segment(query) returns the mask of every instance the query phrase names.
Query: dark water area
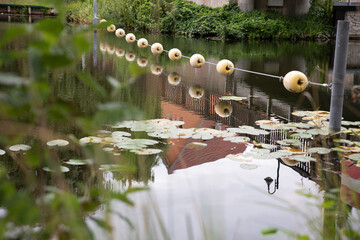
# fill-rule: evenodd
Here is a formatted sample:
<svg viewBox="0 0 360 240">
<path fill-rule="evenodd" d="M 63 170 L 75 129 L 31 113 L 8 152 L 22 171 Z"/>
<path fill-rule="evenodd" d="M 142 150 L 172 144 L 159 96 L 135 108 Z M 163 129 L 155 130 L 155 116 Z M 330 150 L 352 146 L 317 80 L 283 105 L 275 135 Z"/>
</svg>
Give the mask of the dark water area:
<svg viewBox="0 0 360 240">
<path fill-rule="evenodd" d="M 45 128 L 36 127 L 38 123 L 20 124 L 15 125 L 2 114 L 0 131 L 1 149 L 7 149 L 7 145 L 21 139 L 29 145 L 37 140 L 44 141 L 60 138 L 67 139 L 106 135 L 91 129 L 77 127 L 76 119 L 85 118 L 98 119 L 99 107 L 111 103 L 121 103 L 121 108 L 127 109 L 123 115 L 113 114 L 108 125 L 98 125 L 99 129 L 115 131 L 108 126 L 122 120 L 131 120 L 132 115 L 140 119 L 165 119 L 183 121 L 182 128 L 202 128 L 219 130 L 246 125 L 257 127 L 255 121 L 273 118 L 286 122 L 301 121 L 291 112 L 323 110 L 329 112 L 331 91 L 328 87 L 311 85 L 304 92 L 297 94 L 287 91 L 278 79 L 236 70 L 231 76 L 224 76 L 217 73 L 215 64 L 222 59 L 230 59 L 237 68 L 281 76 L 293 70 L 301 71 L 314 83 L 331 83 L 334 44 L 311 42 L 273 42 L 259 41 L 227 42 L 147 34 L 135 32 L 136 38 L 145 37 L 150 44 L 160 42 L 166 50 L 177 47 L 185 57 L 178 61 L 171 61 L 165 52 L 160 56 L 152 54 L 149 48 L 141 49 L 134 43 L 129 43 L 102 29 L 86 35 L 92 47 L 75 66 L 46 73 L 52 100 L 59 100 L 58 110 L 71 108 L 76 120 L 65 121 L 61 118 L 48 121 Z M 120 217 L 113 217 L 114 230 L 113 235 L 116 239 L 280 239 L 295 238 L 296 234 L 307 235 L 312 239 L 326 236 L 327 231 L 325 223 L 339 227 L 349 224 L 358 229 L 360 225 L 359 199 L 360 191 L 360 167 L 336 152 L 325 155 L 316 154 L 317 162 L 299 162 L 290 160 L 285 157 L 268 159 L 254 155 L 249 160 L 230 159 L 228 154 L 249 153 L 255 149 L 252 141 L 272 143 L 288 137 L 283 131 L 272 131 L 268 136 L 252 136 L 248 143 L 229 142 L 217 137 L 212 139 L 170 138 L 156 145 L 164 150 L 163 154 L 144 156 L 114 151 L 110 154 L 102 150 L 110 144 L 100 147 L 89 155 L 96 161 L 100 159 L 108 164 L 127 164 L 135 168 L 136 172 L 103 171 L 102 178 L 93 184 L 102 184 L 113 190 L 125 190 L 131 186 L 149 186 L 151 191 L 136 193 L 133 197 L 136 206 L 131 208 L 115 201 L 112 207 L 128 218 L 135 225 L 135 231 Z M 3 62 L 0 66 L 0 99 L 5 102 L 12 96 L 20 107 L 30 71 L 28 59 L 17 58 L 13 61 Z M 348 70 L 346 75 L 343 117 L 348 121 L 360 121 L 360 97 L 356 90 L 360 83 L 360 64 L 358 56 L 360 42 L 351 42 L 349 46 Z M 83 193 L 76 183 L 89 184 L 90 172 L 80 166 L 70 166 L 66 177 L 74 192 L 80 197 Z M 301 141 L 303 150 L 313 147 L 331 148 L 333 143 L 324 137 L 319 135 Z M 88 157 L 77 144 L 70 144 L 69 150 L 60 150 L 58 157 L 63 160 Z M 19 170 L 9 156 L 1 162 L 9 171 L 9 176 L 17 181 L 19 188 L 25 187 Z M 193 68 L 186 57 L 196 53 L 202 54 L 210 64 L 206 64 L 201 68 Z M 19 119 L 23 123 L 32 121 L 28 109 L 5 110 L 6 113 Z M 322 209 L 321 205 L 325 203 L 335 188 L 335 204 L 343 204 L 346 210 Z M 5 48 L 19 51 L 27 47 L 30 39 L 22 38 L 8 44 Z M 79 80 L 77 73 L 88 72 L 102 90 Z M 270 227 L 284 230 L 275 236 L 263 236 L 260 231 Z M 221 96 L 247 97 L 246 100 L 222 103 Z M 101 240 L 104 234 L 93 222 L 87 221 L 97 238 Z M 0 36 L 11 27 L 13 23 L 0 23 Z M 137 138 L 147 138 L 146 132 L 134 130 L 132 134 Z M 104 216 L 100 207 L 93 215 Z M 36 174 L 48 177 L 42 170 Z M 352 135 L 348 140 L 359 141 Z M 48 184 L 55 180 L 48 178 Z M 206 145 L 195 145 L 200 142 Z"/>
</svg>

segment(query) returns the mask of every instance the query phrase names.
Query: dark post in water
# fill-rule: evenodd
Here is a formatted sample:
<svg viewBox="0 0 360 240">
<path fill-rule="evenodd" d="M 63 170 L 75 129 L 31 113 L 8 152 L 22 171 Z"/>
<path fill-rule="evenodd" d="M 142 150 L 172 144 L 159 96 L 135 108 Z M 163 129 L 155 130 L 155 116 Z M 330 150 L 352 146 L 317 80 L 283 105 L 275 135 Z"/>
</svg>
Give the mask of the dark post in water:
<svg viewBox="0 0 360 240">
<path fill-rule="evenodd" d="M 343 109 L 344 87 L 344 83 L 346 70 L 347 58 L 347 54 L 349 35 L 349 21 L 340 20 L 337 24 L 336 42 L 335 49 L 334 66 L 333 70 L 331 99 L 330 112 L 329 131 L 332 133 L 339 132 L 341 128 L 341 124 Z"/>
</svg>

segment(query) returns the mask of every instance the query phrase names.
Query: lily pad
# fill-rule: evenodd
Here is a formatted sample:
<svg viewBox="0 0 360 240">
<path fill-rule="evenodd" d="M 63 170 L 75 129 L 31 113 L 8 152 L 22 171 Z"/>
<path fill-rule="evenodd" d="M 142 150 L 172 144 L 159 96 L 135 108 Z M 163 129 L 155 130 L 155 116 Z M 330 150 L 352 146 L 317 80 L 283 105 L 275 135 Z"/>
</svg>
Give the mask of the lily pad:
<svg viewBox="0 0 360 240">
<path fill-rule="evenodd" d="M 292 160 L 293 160 L 301 162 L 305 162 L 316 161 L 316 159 L 315 158 L 303 155 L 293 155 L 295 156 L 290 156 L 289 159 Z"/>
<path fill-rule="evenodd" d="M 59 166 L 61 167 L 57 170 L 53 169 L 51 169 L 48 167 L 43 167 L 43 170 L 49 172 L 58 172 L 59 169 L 60 171 L 61 172 L 66 173 L 64 172 L 69 172 L 70 170 L 69 168 L 64 166 Z"/>
<path fill-rule="evenodd" d="M 278 150 L 277 152 L 270 153 L 270 155 L 274 154 L 275 156 L 275 153 L 278 153 L 282 155 L 281 157 L 284 157 L 293 155 L 296 153 L 289 151 L 291 150 L 285 149 L 280 149 L 282 150 Z"/>
<path fill-rule="evenodd" d="M 284 162 L 283 163 L 289 166 L 295 166 L 300 163 L 299 162 L 299 161 L 289 159 L 288 157 L 284 157 L 280 159 Z"/>
<path fill-rule="evenodd" d="M 143 149 L 141 148 L 146 148 L 147 146 L 148 145 L 137 143 L 118 143 L 116 144 L 115 145 L 115 146 L 121 149 L 134 150 Z"/>
<path fill-rule="evenodd" d="M 227 158 L 234 161 L 247 162 L 251 162 L 251 160 L 249 159 L 241 153 L 237 154 L 229 154 L 225 157 Z"/>
<path fill-rule="evenodd" d="M 292 154 L 290 155 L 297 155 L 301 154 L 302 155 L 307 153 L 305 152 L 304 152 L 302 148 L 298 147 L 285 147 L 285 148 L 281 150 L 289 152 Z"/>
<path fill-rule="evenodd" d="M 339 143 L 348 144 L 346 145 L 352 146 L 353 144 L 353 142 L 349 140 L 345 139 L 335 139 L 332 141 Z"/>
<path fill-rule="evenodd" d="M 329 130 L 321 129 L 311 129 L 307 131 L 306 132 L 306 133 L 314 135 L 327 135 L 329 134 Z"/>
<path fill-rule="evenodd" d="M 308 133 L 294 133 L 296 134 L 291 134 L 290 137 L 293 138 L 309 139 L 312 138 L 312 135 Z"/>
<path fill-rule="evenodd" d="M 291 155 L 292 155 L 292 153 L 283 151 L 275 151 L 277 152 L 272 152 L 269 154 L 269 158 L 280 158 L 285 157 Z"/>
<path fill-rule="evenodd" d="M 143 148 L 145 149 L 133 150 L 130 151 L 133 152 L 138 155 L 148 155 L 157 154 L 163 151 L 160 149 L 147 149 Z"/>
<path fill-rule="evenodd" d="M 271 125 L 269 124 L 262 124 L 258 126 L 262 129 L 269 130 L 283 130 L 280 124 Z"/>
<path fill-rule="evenodd" d="M 229 137 L 222 139 L 225 141 L 229 141 L 235 143 L 249 142 L 250 140 L 250 138 L 248 137 L 239 136 L 235 136 L 233 137 Z"/>
<path fill-rule="evenodd" d="M 114 150 L 114 148 L 112 147 L 103 147 L 102 150 L 106 152 L 110 152 Z"/>
<path fill-rule="evenodd" d="M 310 148 L 306 151 L 309 153 L 314 153 L 323 154 L 327 154 L 331 152 L 331 149 L 324 148 L 320 147 L 313 147 L 315 148 Z"/>
<path fill-rule="evenodd" d="M 247 97 L 231 96 L 223 96 L 218 99 L 223 100 L 229 100 L 240 101 L 247 100 Z"/>
<path fill-rule="evenodd" d="M 270 154 L 270 150 L 269 149 L 257 148 L 253 148 L 251 151 L 251 153 L 253 153 L 261 155 L 266 155 Z"/>
<path fill-rule="evenodd" d="M 302 142 L 296 139 L 284 139 L 282 140 L 278 140 L 277 143 L 281 145 L 288 146 L 301 146 L 302 143 L 300 143 Z"/>
<path fill-rule="evenodd" d="M 331 151 L 344 152 L 344 153 L 351 152 L 350 150 L 341 148 L 339 147 L 334 147 L 336 148 L 331 148 Z"/>
<path fill-rule="evenodd" d="M 253 170 L 259 167 L 258 165 L 254 164 L 252 164 L 244 163 L 239 166 L 243 169 L 249 170 Z"/>
<path fill-rule="evenodd" d="M 235 132 L 240 134 L 257 135 L 267 135 L 270 133 L 266 131 L 261 129 L 255 129 L 254 127 L 250 126 L 243 125 L 245 126 L 240 126 L 237 128 L 227 128 L 228 131 Z"/>
<path fill-rule="evenodd" d="M 358 122 L 346 121 L 342 120 L 344 121 L 341 121 L 341 125 L 346 126 L 352 126 L 350 125 L 354 126 L 357 126 L 358 124 Z"/>
<path fill-rule="evenodd" d="M 273 120 L 275 119 L 271 120 L 265 119 L 263 120 L 259 120 L 255 121 L 255 124 L 260 126 L 261 125 L 274 125 L 279 124 L 279 121 L 277 119 Z"/>
<path fill-rule="evenodd" d="M 194 149 L 199 149 L 197 150 L 203 149 L 207 147 L 207 144 L 206 143 L 198 142 L 192 142 L 188 144 L 187 143 L 187 148 Z"/>
<path fill-rule="evenodd" d="M 113 128 L 131 128 L 135 122 L 136 121 L 121 121 L 123 122 L 119 122 L 111 126 Z"/>
<path fill-rule="evenodd" d="M 73 165 L 84 165 L 88 164 L 85 160 L 75 159 L 70 159 L 69 161 L 65 162 L 66 164 Z"/>
<path fill-rule="evenodd" d="M 9 147 L 10 152 L 11 151 L 16 151 L 14 152 L 21 151 L 27 151 L 31 149 L 32 149 L 32 147 L 28 145 L 22 144 L 16 144 L 18 145 L 13 145 Z"/>
<path fill-rule="evenodd" d="M 263 148 L 273 150 L 271 149 L 276 149 L 277 147 L 277 145 L 269 144 L 262 143 L 253 141 L 254 146 L 258 147 L 259 148 Z"/>
<path fill-rule="evenodd" d="M 360 153 L 356 153 L 358 154 L 352 154 L 348 156 L 349 158 L 350 159 L 354 161 L 360 161 Z"/>
<path fill-rule="evenodd" d="M 130 137 L 131 135 L 131 133 L 123 131 L 115 131 L 110 134 L 114 137 L 121 137 L 125 136 L 126 137 Z"/>
<path fill-rule="evenodd" d="M 294 111 L 296 112 L 292 112 L 292 115 L 300 117 L 308 116 L 310 114 L 306 111 Z"/>
<path fill-rule="evenodd" d="M 46 142 L 47 146 L 52 147 L 56 146 L 63 147 L 61 146 L 66 146 L 70 143 L 66 140 L 60 139 L 55 139 L 57 140 L 52 140 L 47 142 L 47 144 Z"/>
<path fill-rule="evenodd" d="M 123 171 L 127 169 L 127 168 L 122 165 L 110 164 L 103 164 L 102 166 L 101 164 L 99 170 L 104 171 Z"/>
</svg>

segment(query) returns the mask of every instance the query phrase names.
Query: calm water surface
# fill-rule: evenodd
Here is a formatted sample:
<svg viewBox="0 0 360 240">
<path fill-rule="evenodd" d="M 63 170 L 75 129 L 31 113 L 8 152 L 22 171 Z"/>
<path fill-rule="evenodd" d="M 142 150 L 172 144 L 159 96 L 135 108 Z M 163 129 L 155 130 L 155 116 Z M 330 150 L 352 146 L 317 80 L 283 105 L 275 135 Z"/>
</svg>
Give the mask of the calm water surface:
<svg viewBox="0 0 360 240">
<path fill-rule="evenodd" d="M 228 159 L 226 155 L 251 151 L 251 144 L 225 142 L 217 138 L 209 140 L 181 139 L 167 139 L 168 145 L 162 154 L 152 157 L 136 156 L 137 174 L 124 176 L 116 172 L 106 171 L 103 175 L 103 184 L 114 190 L 122 190 L 132 186 L 149 185 L 151 190 L 134 194 L 135 207 L 130 208 L 118 202 L 113 202 L 113 208 L 131 220 L 136 229 L 131 229 L 121 218 L 114 216 L 114 239 L 262 239 L 261 229 L 275 227 L 292 233 L 307 234 L 317 239 L 321 236 L 321 222 L 335 219 L 326 219 L 324 211 L 319 208 L 324 198 L 324 193 L 336 186 L 340 186 L 341 200 L 347 203 L 350 210 L 348 221 L 359 225 L 359 199 L 348 199 L 349 192 L 359 197 L 360 187 L 360 170 L 354 166 L 348 168 L 342 161 L 334 160 L 329 164 L 303 163 L 295 165 L 276 159 L 253 159 L 249 162 L 239 162 Z M 291 113 L 298 110 L 329 110 L 330 100 L 330 90 L 325 87 L 311 86 L 302 94 L 289 93 L 277 79 L 236 71 L 232 76 L 222 76 L 217 73 L 214 65 L 208 64 L 199 69 L 192 68 L 186 58 L 176 62 L 170 61 L 165 53 L 160 56 L 152 55 L 149 48 L 141 49 L 105 31 L 99 31 L 88 35 L 94 48 L 82 57 L 76 68 L 48 74 L 54 96 L 80 111 L 85 116 L 91 117 L 96 114 L 98 104 L 110 102 L 125 102 L 135 107 L 145 119 L 164 118 L 184 121 L 183 128 L 202 127 L 220 129 L 245 125 L 256 126 L 254 121 L 274 117 L 287 121 L 298 120 Z M 146 37 L 150 43 L 161 42 L 166 50 L 176 47 L 187 57 L 199 52 L 209 61 L 215 63 L 222 59 L 229 59 L 239 68 L 281 76 L 292 70 L 304 71 L 312 82 L 331 83 L 333 48 L 331 43 L 291 42 L 224 42 L 135 33 L 137 38 Z M 360 121 L 359 102 L 352 86 L 360 84 L 359 70 L 360 64 L 351 59 L 345 89 L 344 118 L 350 121 Z M 232 95 L 247 97 L 247 101 L 231 102 L 232 110 L 230 116 L 224 117 L 215 110 L 221 96 Z M 99 85 L 104 87 L 107 94 L 102 96 L 76 79 L 75 74 L 82 71 L 90 71 Z M 10 72 L 24 77 L 28 76 L 27 61 L 18 61 L 0 69 L 0 73 Z M 79 130 L 73 131 L 72 123 L 55 124 L 50 124 L 52 128 L 65 134 L 73 134 L 80 138 L 86 136 Z M 116 91 L 112 90 L 108 77 L 115 79 L 127 86 Z M 86 174 L 78 169 L 80 174 L 70 175 L 71 181 L 84 181 Z M 189 143 L 201 141 L 208 144 L 203 148 L 191 148 Z M 26 39 L 8 45 L 13 48 L 26 46 Z M 176 82 L 168 78 L 174 71 L 182 78 Z M 269 239 L 288 239 L 289 235 L 281 233 Z M 277 180 L 277 189 L 274 181 L 267 188 L 266 176 Z M 103 240 L 103 233 L 94 226 L 95 235 Z M 301 192 L 315 194 L 316 198 L 306 198 Z M 258 142 L 270 141 L 264 137 L 253 137 Z M 12 25 L 1 23 L 0 32 Z M 277 140 L 285 137 L 274 133 L 271 137 Z M 8 87 L 1 83 L 0 91 L 9 91 Z M 257 169 L 248 169 L 245 164 L 250 164 Z M 102 216 L 102 210 L 98 210 L 95 215 Z M 352 43 L 353 47 L 358 49 L 358 43 Z M 71 158 L 74 151 L 65 155 Z M 306 148 L 310 143 L 304 142 Z"/>
</svg>

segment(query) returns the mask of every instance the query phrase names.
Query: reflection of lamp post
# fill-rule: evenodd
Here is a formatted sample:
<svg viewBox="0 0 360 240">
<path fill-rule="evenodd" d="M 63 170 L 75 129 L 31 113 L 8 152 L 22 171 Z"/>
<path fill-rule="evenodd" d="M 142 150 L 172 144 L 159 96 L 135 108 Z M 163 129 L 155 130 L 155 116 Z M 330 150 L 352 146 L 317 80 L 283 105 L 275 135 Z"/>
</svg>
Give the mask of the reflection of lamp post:
<svg viewBox="0 0 360 240">
<path fill-rule="evenodd" d="M 270 194 L 274 194 L 279 187 L 279 174 L 280 166 L 280 162 L 278 159 L 277 175 L 276 179 L 275 180 L 274 190 L 271 193 L 270 190 L 270 186 L 271 184 L 274 180 L 270 177 L 268 177 L 264 178 L 265 181 L 267 185 L 269 195 Z"/>
</svg>

